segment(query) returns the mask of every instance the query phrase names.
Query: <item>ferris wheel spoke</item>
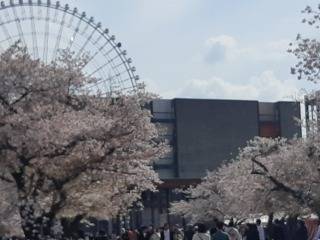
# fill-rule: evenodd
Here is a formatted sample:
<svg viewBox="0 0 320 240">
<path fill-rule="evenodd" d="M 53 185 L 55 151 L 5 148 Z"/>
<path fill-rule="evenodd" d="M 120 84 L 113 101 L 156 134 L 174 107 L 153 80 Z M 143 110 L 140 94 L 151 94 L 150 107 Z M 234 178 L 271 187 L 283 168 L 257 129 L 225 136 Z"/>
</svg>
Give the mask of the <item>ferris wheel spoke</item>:
<svg viewBox="0 0 320 240">
<path fill-rule="evenodd" d="M 79 31 L 79 28 L 82 22 L 82 18 L 80 18 L 76 26 L 76 28 L 75 28 L 71 38 L 69 42 L 69 44 L 67 48 L 68 53 L 71 49 L 77 35 Z"/>
<path fill-rule="evenodd" d="M 75 8 L 72 15 L 71 16 L 68 23 L 67 27 L 70 28 L 71 28 L 72 25 L 75 18 L 75 14 L 77 13 L 77 9 Z"/>
<path fill-rule="evenodd" d="M 118 73 L 113 75 L 109 75 L 108 78 L 109 80 L 114 79 L 118 79 L 128 71 L 124 70 L 122 72 L 118 72 Z M 104 77 L 103 79 L 96 81 L 95 83 L 88 87 L 89 88 L 94 87 L 92 86 L 96 86 L 105 81 Z M 123 80 L 121 81 L 125 81 L 127 80 Z"/>
<path fill-rule="evenodd" d="M 95 27 L 83 45 L 76 55 L 76 58 L 79 58 L 81 55 L 83 51 L 87 45 L 91 40 L 93 36 L 96 31 L 96 29 Z"/>
<path fill-rule="evenodd" d="M 38 20 L 42 20 L 42 7 L 40 7 L 42 6 L 38 7 L 37 15 L 38 14 L 37 18 Z"/>
<path fill-rule="evenodd" d="M 13 6 L 12 9 L 14 16 L 15 20 L 14 18 L 18 31 L 19 35 L 19 37 L 25 47 L 27 47 L 27 46 L 24 36 L 21 25 L 21 21 L 17 14 L 16 7 Z M 27 50 L 28 52 L 28 49 Z"/>
<path fill-rule="evenodd" d="M 120 86 L 116 86 L 115 83 L 114 84 L 116 78 L 113 76 L 109 76 L 105 79 L 103 79 L 85 88 L 90 89 L 91 89 L 95 88 L 104 83 L 107 81 L 110 83 L 108 84 L 112 86 L 112 89 L 109 90 L 111 90 L 117 87 L 121 87 Z M 122 80 L 118 80 L 117 82 L 123 85 L 126 82 L 131 81 L 131 78 L 129 77 L 127 78 Z M 131 87 L 127 87 L 127 90 L 128 89 L 132 88 Z M 122 86 L 124 87 L 121 88 L 126 89 L 126 87 Z"/>
<path fill-rule="evenodd" d="M 33 10 L 33 6 L 31 4 L 29 7 L 29 11 L 31 18 L 31 31 L 32 39 L 32 43 L 34 58 L 38 59 L 39 57 L 39 53 L 37 41 L 37 34 L 35 24 L 35 19 Z"/>
<path fill-rule="evenodd" d="M 101 40 L 104 35 L 103 34 L 99 34 L 98 38 L 92 43 L 95 45 Z"/>
<path fill-rule="evenodd" d="M 124 53 L 119 53 L 117 50 L 116 46 L 114 46 L 111 42 L 111 50 L 110 48 L 107 52 L 103 52 L 103 56 L 107 59 L 107 63 L 102 66 L 104 67 L 108 65 L 110 65 L 113 70 L 117 73 L 119 73 L 118 68 L 119 67 L 122 65 L 126 65 L 126 60 L 121 57 L 123 56 L 120 56 Z M 116 56 L 112 58 L 111 59 L 109 55 L 114 51 L 116 51 Z M 114 60 L 118 59 L 116 58 L 120 58 L 121 63 L 117 65 L 118 64 L 115 64 Z M 114 37 L 113 35 L 110 39 L 110 41 L 114 41 Z M 102 69 L 104 68 L 100 68 Z M 131 59 L 130 60 L 131 62 Z"/>
<path fill-rule="evenodd" d="M 54 22 L 52 23 L 56 23 L 57 22 L 58 14 L 58 7 L 60 6 L 56 5 L 54 13 L 54 16 L 52 21 Z"/>
<path fill-rule="evenodd" d="M 52 60 L 54 61 L 56 58 L 56 56 L 60 46 L 61 37 L 62 37 L 63 30 L 65 23 L 66 11 L 64 11 L 63 14 L 62 18 L 60 22 L 60 25 L 58 34 L 55 45 L 53 52 L 53 55 Z"/>
<path fill-rule="evenodd" d="M 90 23 L 94 20 L 90 19 L 89 23 L 88 21 L 84 28 L 81 32 L 80 34 L 84 36 L 90 25 Z"/>
<path fill-rule="evenodd" d="M 13 41 L 11 36 L 6 26 L 2 20 L 0 16 L 0 23 L 2 30 L 6 37 L 6 39 L 8 39 L 10 45 L 13 45 Z"/>
<path fill-rule="evenodd" d="M 109 50 L 105 52 L 106 51 L 102 51 L 104 49 L 101 50 L 102 54 L 103 57 L 110 59 L 109 55 L 114 51 L 115 51 L 115 48 L 112 46 Z"/>
<path fill-rule="evenodd" d="M 119 66 L 114 65 L 114 60 L 120 57 L 118 56 L 120 55 L 116 55 L 116 56 L 110 59 L 104 64 L 95 69 L 90 75 L 89 73 L 89 77 L 91 77 L 96 73 L 102 69 L 109 65 L 109 66 L 111 65 L 114 70 L 121 66 L 121 65 L 125 64 L 125 62 L 121 62 L 121 63 L 117 65 Z"/>
<path fill-rule="evenodd" d="M 89 64 L 103 49 L 107 46 L 110 41 L 110 39 L 109 39 L 100 47 L 99 48 L 95 53 L 90 56 L 86 63 L 83 67 L 83 68 Z M 97 39 L 101 39 L 102 37 L 102 35 L 99 35 L 101 36 Z M 99 40 L 94 41 L 96 42 Z"/>
<path fill-rule="evenodd" d="M 106 96 L 113 96 L 123 93 L 134 94 L 138 88 L 136 85 L 138 78 L 134 73 L 135 68 L 131 66 L 131 59 L 126 57 L 126 51 L 121 50 L 121 43 L 115 42 L 115 37 L 109 34 L 109 29 L 102 30 L 100 23 L 95 23 L 92 17 L 88 18 L 85 12 L 79 13 L 76 7 L 71 11 L 68 4 L 61 8 L 59 1 L 53 6 L 50 0 L 42 0 L 10 0 L 10 4 L 6 5 L 3 0 L 0 5 L 0 38 L 0 51 L 15 43 L 16 40 L 20 39 L 21 45 L 28 47 L 27 50 L 32 57 L 41 61 L 46 64 L 50 61 L 55 61 L 60 49 L 65 49 L 74 53 L 73 57 L 80 58 L 85 52 L 89 55 L 83 70 L 86 76 L 96 80 L 85 85 L 84 89 L 91 89 L 92 93 L 96 93 L 100 92 Z"/>
<path fill-rule="evenodd" d="M 46 64 L 47 63 L 48 47 L 49 35 L 50 23 L 49 18 L 50 20 L 50 9 L 48 6 L 47 8 L 45 20 L 45 26 L 44 43 L 43 56 L 43 60 Z"/>
<path fill-rule="evenodd" d="M 24 8 L 25 7 L 21 7 L 21 11 L 22 17 L 23 20 L 27 19 L 26 12 Z"/>
</svg>

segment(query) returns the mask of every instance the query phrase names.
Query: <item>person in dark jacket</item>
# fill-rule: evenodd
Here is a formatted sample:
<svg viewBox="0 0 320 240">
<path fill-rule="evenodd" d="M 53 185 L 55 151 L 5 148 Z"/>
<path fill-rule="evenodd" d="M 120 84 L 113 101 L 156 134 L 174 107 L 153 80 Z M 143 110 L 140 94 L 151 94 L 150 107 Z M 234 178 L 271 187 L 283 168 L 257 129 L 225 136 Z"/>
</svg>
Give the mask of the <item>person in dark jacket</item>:
<svg viewBox="0 0 320 240">
<path fill-rule="evenodd" d="M 285 240 L 285 235 L 283 227 L 281 224 L 280 220 L 276 219 L 275 220 L 273 226 L 272 236 L 273 240 Z"/>
<path fill-rule="evenodd" d="M 145 238 L 146 240 L 150 240 L 151 235 L 154 233 L 154 228 L 151 224 L 145 231 Z"/>
<path fill-rule="evenodd" d="M 305 225 L 304 221 L 300 220 L 297 221 L 297 226 L 294 236 L 293 235 L 293 240 L 308 240 L 308 234 L 307 229 Z"/>
<path fill-rule="evenodd" d="M 217 232 L 213 234 L 212 238 L 210 239 L 215 240 L 230 240 L 230 239 L 229 235 L 225 232 L 224 231 L 224 223 L 219 221 L 219 223 L 218 221 L 216 225 L 217 227 Z"/>
<path fill-rule="evenodd" d="M 254 224 L 248 223 L 247 226 L 246 233 L 245 231 L 246 240 L 259 240 L 259 233 L 256 225 Z"/>
<path fill-rule="evenodd" d="M 191 225 L 187 225 L 184 235 L 184 240 L 192 240 L 194 233 L 193 226 Z"/>
</svg>

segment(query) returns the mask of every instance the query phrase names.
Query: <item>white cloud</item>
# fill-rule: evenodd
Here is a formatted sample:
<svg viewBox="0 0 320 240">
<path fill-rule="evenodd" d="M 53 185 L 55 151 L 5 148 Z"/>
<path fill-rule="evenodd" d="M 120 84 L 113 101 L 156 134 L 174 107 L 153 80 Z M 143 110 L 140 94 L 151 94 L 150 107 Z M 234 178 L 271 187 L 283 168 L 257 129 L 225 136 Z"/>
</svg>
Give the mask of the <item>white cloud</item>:
<svg viewBox="0 0 320 240">
<path fill-rule="evenodd" d="M 142 80 L 146 85 L 146 90 L 151 93 L 158 95 L 162 98 L 168 98 L 168 99 L 177 97 L 178 95 L 176 94 L 180 91 L 179 89 L 177 93 L 177 88 L 172 88 L 172 85 L 168 84 L 160 84 L 160 82 L 154 80 L 154 79 L 149 78 L 145 78 Z"/>
<path fill-rule="evenodd" d="M 259 76 L 252 77 L 247 83 L 239 84 L 228 82 L 220 78 L 214 77 L 206 80 L 196 79 L 191 80 L 183 87 L 175 92 L 176 96 L 170 96 L 173 97 L 188 97 L 192 98 L 239 99 L 251 100 L 270 101 L 293 100 L 293 97 L 298 93 L 298 89 L 293 82 L 288 80 L 284 81 L 277 78 L 271 70 L 262 72 Z"/>
<path fill-rule="evenodd" d="M 205 52 L 199 55 L 200 59 L 205 58 L 206 65 L 202 65 L 204 61 L 197 61 L 205 68 L 200 68 L 200 72 L 196 76 L 202 77 L 195 77 L 188 81 L 184 82 L 168 82 L 164 79 L 161 83 L 155 83 L 148 79 L 149 87 L 154 92 L 159 93 L 162 97 L 167 98 L 183 97 L 190 98 L 235 99 L 270 101 L 292 100 L 299 95 L 298 83 L 294 80 L 288 80 L 289 76 L 284 79 L 276 76 L 279 75 L 284 76 L 281 72 L 273 67 L 288 61 L 286 49 L 290 40 L 282 39 L 261 43 L 254 45 L 244 45 L 237 41 L 234 37 L 227 35 L 221 35 L 209 38 L 205 42 Z M 217 64 L 214 68 L 210 64 Z M 264 71 L 262 69 L 269 69 Z"/>
<path fill-rule="evenodd" d="M 206 51 L 204 59 L 206 63 L 212 64 L 223 61 L 227 58 L 229 53 L 235 48 L 237 43 L 236 41 L 233 37 L 226 35 L 220 35 L 220 36 L 208 38 L 205 43 L 206 47 Z"/>
<path fill-rule="evenodd" d="M 217 44 L 219 44 L 225 47 L 226 48 L 231 48 L 236 46 L 237 42 L 232 36 L 226 35 L 218 35 L 220 36 L 212 37 L 206 40 L 206 45 L 210 47 L 211 46 Z"/>
<path fill-rule="evenodd" d="M 237 64 L 237 62 L 243 62 L 244 60 L 263 61 L 274 61 L 281 60 L 288 55 L 286 51 L 288 48 L 290 41 L 289 39 L 281 39 L 268 42 L 261 43 L 255 46 L 251 45 L 247 46 L 239 43 L 234 37 L 227 35 L 221 35 L 217 36 L 208 38 L 205 42 L 205 48 L 204 59 L 206 63 L 213 64 L 220 62 L 225 62 L 229 63 L 231 62 Z"/>
</svg>

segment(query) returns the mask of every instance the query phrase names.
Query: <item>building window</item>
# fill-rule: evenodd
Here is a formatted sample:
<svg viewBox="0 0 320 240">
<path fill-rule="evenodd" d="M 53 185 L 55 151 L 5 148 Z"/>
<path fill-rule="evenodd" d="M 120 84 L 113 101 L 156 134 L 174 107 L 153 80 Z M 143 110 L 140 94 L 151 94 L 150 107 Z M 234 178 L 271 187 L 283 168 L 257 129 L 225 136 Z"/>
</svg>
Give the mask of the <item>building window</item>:
<svg viewBox="0 0 320 240">
<path fill-rule="evenodd" d="M 259 131 L 260 133 L 260 137 L 262 137 L 275 138 L 280 136 L 280 127 L 278 123 L 276 122 L 260 122 L 260 127 Z"/>
</svg>

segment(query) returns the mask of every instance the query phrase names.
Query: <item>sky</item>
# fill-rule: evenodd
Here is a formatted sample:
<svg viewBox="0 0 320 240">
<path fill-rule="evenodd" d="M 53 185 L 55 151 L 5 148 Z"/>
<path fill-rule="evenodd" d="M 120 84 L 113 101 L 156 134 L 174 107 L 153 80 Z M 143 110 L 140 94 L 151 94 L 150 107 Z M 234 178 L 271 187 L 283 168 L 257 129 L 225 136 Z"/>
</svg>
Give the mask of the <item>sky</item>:
<svg viewBox="0 0 320 240">
<path fill-rule="evenodd" d="M 198 98 L 221 99 L 243 99 L 265 101 L 275 101 L 292 100 L 301 95 L 302 89 L 315 89 L 317 85 L 298 80 L 290 74 L 290 67 L 294 65 L 297 60 L 286 51 L 289 43 L 293 42 L 298 32 L 310 36 L 318 34 L 315 30 L 300 22 L 304 16 L 301 12 L 307 5 L 316 6 L 320 2 L 315 0 L 163 0 L 65 0 L 60 3 L 67 3 L 92 16 L 112 33 L 128 52 L 133 61 L 141 80 L 145 82 L 148 90 L 159 95 L 164 98 Z"/>
</svg>

